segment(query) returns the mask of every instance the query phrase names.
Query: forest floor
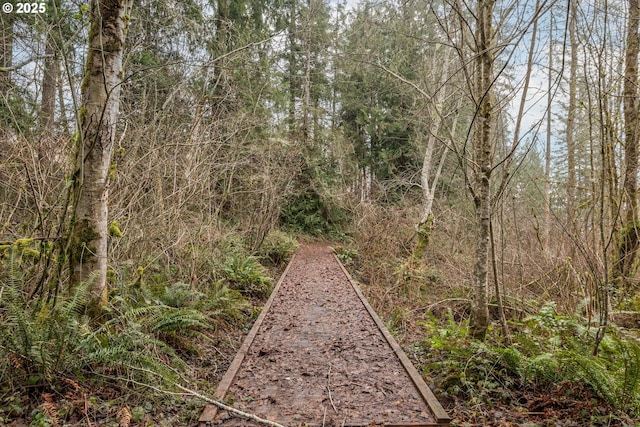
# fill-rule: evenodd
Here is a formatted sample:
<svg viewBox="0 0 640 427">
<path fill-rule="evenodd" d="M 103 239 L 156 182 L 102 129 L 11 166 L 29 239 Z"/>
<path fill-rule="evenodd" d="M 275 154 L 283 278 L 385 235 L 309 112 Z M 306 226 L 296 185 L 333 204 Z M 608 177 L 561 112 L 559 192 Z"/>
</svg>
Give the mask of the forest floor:
<svg viewBox="0 0 640 427">
<path fill-rule="evenodd" d="M 281 419 L 274 414 L 284 414 L 285 425 L 304 425 L 298 413 L 309 414 L 318 425 L 345 422 L 346 415 L 367 415 L 378 408 L 385 414 L 393 413 L 399 399 L 390 394 L 406 388 L 407 378 L 395 379 L 396 367 L 390 376 L 382 358 L 367 358 L 363 350 L 382 341 L 366 324 L 372 320 L 352 307 L 361 305 L 356 296 L 338 284 L 345 278 L 330 254 L 326 244 L 306 244 L 297 251 L 298 267 L 290 268 L 289 277 L 282 285 L 284 298 L 274 303 L 272 319 L 266 319 L 262 329 L 269 333 L 257 337 L 235 384 L 228 390 L 226 403 L 271 419 Z M 497 393 L 475 399 L 447 396 L 438 396 L 452 419 L 451 426 L 468 427 L 492 426 L 499 427 L 640 426 L 640 422 L 622 414 L 583 384 L 558 383 L 551 388 L 505 390 L 501 397 Z M 398 340 L 418 369 L 425 360 L 412 351 L 414 344 L 424 338 L 409 324 L 408 329 L 399 333 Z M 218 384 L 244 337 L 233 333 L 233 342 L 229 341 L 223 350 L 226 362 L 214 374 L 209 371 L 207 380 Z M 278 389 L 285 382 L 293 395 L 282 395 Z M 245 422 L 227 418 L 224 425 L 249 425 Z M 386 319 L 394 307 L 387 307 L 378 313 Z M 366 410 L 357 409 L 358 400 L 364 401 Z M 223 412 L 219 418 L 229 416 Z M 260 390 L 269 390 L 266 395 Z"/>
<path fill-rule="evenodd" d="M 225 396 L 225 403 L 292 426 L 358 424 L 367 420 L 396 422 L 429 421 L 428 411 L 418 399 L 401 366 L 393 365 L 389 347 L 366 311 L 354 308 L 363 306 L 326 244 L 314 243 L 300 247 L 281 284 L 280 299 L 275 297 L 261 328 L 246 356 L 245 363 Z M 360 283 L 362 289 L 410 358 L 439 398 L 452 418 L 451 426 L 539 427 L 548 426 L 640 426 L 640 420 L 631 418 L 607 402 L 585 383 L 563 381 L 539 388 L 515 381 L 485 390 L 484 383 L 473 383 L 476 395 L 464 390 L 455 394 L 432 377 L 442 374 L 426 368 L 435 362 L 453 366 L 458 377 L 468 368 L 468 375 L 482 353 L 456 360 L 454 343 L 461 348 L 471 346 L 467 338 L 451 339 L 438 351 L 430 352 L 424 347 L 427 337 L 444 332 L 422 326 L 428 314 L 435 322 L 446 321 L 443 314 L 414 309 L 410 300 L 394 298 L 389 286 Z M 154 392 L 148 387 L 138 387 L 134 384 L 64 378 L 64 386 L 51 389 L 31 388 L 27 396 L 17 399 L 7 417 L 0 420 L 0 427 L 74 426 L 159 426 L 197 426 L 205 401 L 193 395 L 173 392 Z M 187 367 L 181 378 L 204 395 L 211 396 L 232 362 L 265 300 L 257 297 L 245 314 L 219 323 L 213 331 L 207 331 L 208 339 L 199 342 L 197 351 L 181 353 Z M 408 318 L 401 325 L 392 314 L 399 309 L 424 317 Z M 228 418 L 224 425 L 250 425 L 245 421 Z M 498 371 L 500 367 L 488 361 L 488 369 Z M 500 372 L 499 378 L 507 380 L 508 373 Z M 359 270 L 353 263 L 349 270 Z"/>
<path fill-rule="evenodd" d="M 301 247 L 290 265 L 258 330 L 231 384 L 224 396 L 224 400 L 236 408 L 285 425 L 350 425 L 435 423 L 430 409 L 359 297 L 326 245 L 314 244 Z M 249 425 L 246 420 L 240 420 L 223 411 L 217 415 L 215 424 L 230 425 Z"/>
</svg>

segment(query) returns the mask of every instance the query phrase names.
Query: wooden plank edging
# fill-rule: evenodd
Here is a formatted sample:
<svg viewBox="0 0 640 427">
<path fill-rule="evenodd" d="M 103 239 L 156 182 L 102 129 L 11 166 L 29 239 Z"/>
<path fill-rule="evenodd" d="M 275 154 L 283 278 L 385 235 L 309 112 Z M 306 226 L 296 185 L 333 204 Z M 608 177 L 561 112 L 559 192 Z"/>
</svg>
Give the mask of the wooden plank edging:
<svg viewBox="0 0 640 427">
<path fill-rule="evenodd" d="M 421 395 L 430 408 L 439 425 L 449 425 L 451 419 L 431 390 L 424 381 L 424 380 L 395 339 L 390 333 L 382 321 L 373 309 L 360 289 L 334 252 L 332 253 L 356 293 L 383 335 L 399 359 L 405 370 L 412 380 Z"/>
<path fill-rule="evenodd" d="M 272 304 L 275 299 L 285 277 L 296 256 L 295 253 L 280 277 L 269 298 L 265 304 L 259 316 L 246 337 L 228 369 L 220 382 L 217 386 L 213 396 L 214 400 L 222 401 L 227 393 L 237 374 L 245 357 L 259 330 Z M 205 423 L 213 421 L 218 412 L 218 408 L 214 405 L 206 405 L 200 418 L 198 423 Z"/>
</svg>

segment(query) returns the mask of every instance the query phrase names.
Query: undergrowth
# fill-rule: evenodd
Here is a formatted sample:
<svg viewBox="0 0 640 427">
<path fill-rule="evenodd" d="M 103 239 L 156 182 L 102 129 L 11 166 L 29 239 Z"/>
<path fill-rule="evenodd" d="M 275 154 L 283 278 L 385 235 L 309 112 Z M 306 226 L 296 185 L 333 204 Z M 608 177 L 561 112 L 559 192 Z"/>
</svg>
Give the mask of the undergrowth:
<svg viewBox="0 0 640 427">
<path fill-rule="evenodd" d="M 511 321 L 512 344 L 507 344 L 497 329 L 490 329 L 486 342 L 481 342 L 469 339 L 468 321 L 456 321 L 450 311 L 444 322 L 434 317 L 422 322 L 425 339 L 413 348 L 420 358 L 426 375 L 434 379 L 437 388 L 443 396 L 453 399 L 457 405 L 469 407 L 479 405 L 489 408 L 497 402 L 512 402 L 528 410 L 553 409 L 560 412 L 577 402 L 587 405 L 582 422 L 595 423 L 601 418 L 624 414 L 640 418 L 640 340 L 627 332 L 612 328 L 603 341 L 598 356 L 592 354 L 595 328 L 589 327 L 580 318 L 556 314 L 554 303 L 545 304 L 537 313 L 519 322 Z M 530 401 L 526 396 L 530 393 L 547 394 L 548 401 Z"/>
<path fill-rule="evenodd" d="M 286 264 L 291 258 L 298 247 L 298 242 L 292 237 L 281 231 L 273 230 L 268 233 L 259 249 L 259 254 L 262 258 L 268 260 L 273 266 L 281 266 Z"/>
<path fill-rule="evenodd" d="M 438 214 L 432 242 L 422 258 L 414 257 L 416 212 L 396 208 L 382 209 L 367 208 L 360 215 L 358 232 L 350 246 L 335 251 L 350 264 L 350 271 L 360 283 L 371 304 L 385 320 L 388 328 L 400 342 L 406 345 L 435 392 L 455 419 L 452 425 L 595 426 L 640 426 L 640 343 L 636 329 L 609 325 L 597 356 L 593 356 L 594 338 L 598 326 L 590 323 L 579 301 L 585 297 L 564 274 L 566 259 L 557 264 L 543 263 L 536 257 L 536 265 L 529 265 L 524 257 L 521 263 L 505 264 L 503 299 L 511 336 L 511 343 L 496 324 L 490 327 L 485 342 L 470 340 L 468 324 L 473 264 L 472 244 L 462 215 L 449 211 L 446 217 Z M 635 313 L 640 305 L 630 300 L 622 307 Z M 496 302 L 491 302 L 492 315 L 497 319 Z M 555 281 L 567 285 L 554 288 L 547 284 Z"/>
<path fill-rule="evenodd" d="M 261 265 L 256 257 L 250 256 L 232 255 L 227 258 L 223 268 L 227 280 L 233 288 L 238 290 L 248 296 L 265 297 L 270 291 L 272 280 L 268 275 L 266 269 Z"/>
<path fill-rule="evenodd" d="M 98 317 L 88 315 L 86 311 L 91 299 L 91 281 L 56 294 L 44 293 L 30 297 L 31 279 L 23 273 L 32 261 L 31 255 L 25 252 L 24 244 L 4 248 L 5 259 L 0 261 L 0 425 L 19 418 L 31 419 L 32 425 L 55 425 L 87 415 L 87 408 L 98 405 L 99 399 L 86 397 L 91 393 L 110 395 L 129 395 L 138 393 L 147 400 L 152 396 L 166 396 L 163 391 L 173 391 L 175 383 L 188 384 L 193 381 L 187 361 L 202 354 L 204 343 L 211 342 L 217 326 L 243 321 L 252 312 L 250 304 L 243 293 L 266 296 L 272 280 L 257 259 L 240 250 L 233 250 L 219 272 L 211 272 L 196 283 L 169 282 L 159 273 L 138 268 L 138 274 L 113 272 L 111 278 L 125 278 L 111 284 L 108 302 Z M 286 248 L 277 247 L 271 251 L 283 262 L 290 254 Z M 123 401 L 123 413 L 116 417 L 137 417 Z M 131 269 L 129 263 L 123 267 Z"/>
</svg>

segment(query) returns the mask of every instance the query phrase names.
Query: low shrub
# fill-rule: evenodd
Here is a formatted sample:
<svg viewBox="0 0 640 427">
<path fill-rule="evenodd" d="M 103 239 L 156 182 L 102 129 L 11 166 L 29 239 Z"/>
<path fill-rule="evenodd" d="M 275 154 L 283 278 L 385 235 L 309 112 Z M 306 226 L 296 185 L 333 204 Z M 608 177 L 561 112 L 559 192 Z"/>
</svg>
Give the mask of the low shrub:
<svg viewBox="0 0 640 427">
<path fill-rule="evenodd" d="M 171 390 L 176 382 L 184 378 L 187 366 L 183 359 L 183 354 L 198 354 L 204 338 L 210 341 L 208 334 L 224 319 L 238 316 L 248 304 L 240 293 L 219 282 L 196 291 L 188 284 L 177 282 L 160 290 L 158 283 L 146 284 L 141 273 L 139 279 L 132 283 L 114 283 L 107 302 L 98 318 L 88 316 L 85 311 L 91 300 L 91 282 L 80 284 L 71 291 L 61 292 L 54 298 L 29 298 L 24 277 L 19 267 L 21 256 L 19 250 L 13 250 L 8 260 L 2 264 L 4 274 L 0 279 L 0 390 L 4 391 L 0 399 L 0 424 L 15 418 L 27 416 L 32 408 L 34 423 L 45 422 L 45 412 L 38 411 L 27 396 L 64 395 L 69 388 L 75 393 L 85 389 L 126 390 L 127 396 L 140 389 L 146 397 L 160 390 Z M 64 423 L 72 408 L 64 415 L 62 410 L 53 412 Z"/>
<path fill-rule="evenodd" d="M 473 341 L 468 336 L 468 321 L 456 322 L 451 314 L 444 325 L 434 317 L 423 323 L 426 338 L 415 350 L 420 356 L 425 372 L 434 379 L 437 388 L 443 393 L 461 401 L 487 404 L 495 399 L 518 401 L 516 394 L 534 391 L 553 393 L 561 383 L 578 393 L 583 393 L 582 398 L 586 400 L 596 397 L 612 408 L 636 417 L 640 415 L 640 343 L 637 338 L 620 330 L 611 329 L 602 342 L 599 355 L 592 355 L 595 330 L 582 323 L 580 319 L 557 315 L 554 310 L 554 304 L 547 304 L 537 313 L 520 322 L 512 322 L 512 344 L 507 345 L 498 331 L 490 328 L 486 342 Z"/>
<path fill-rule="evenodd" d="M 287 263 L 291 258 L 298 247 L 298 242 L 291 236 L 279 230 L 271 230 L 265 238 L 259 250 L 258 254 L 262 257 L 269 260 L 274 266 L 279 266 Z"/>
<path fill-rule="evenodd" d="M 270 290 L 272 278 L 268 276 L 265 268 L 258 262 L 257 258 L 252 256 L 232 255 L 226 259 L 223 269 L 230 286 L 248 296 L 261 297 L 267 296 Z"/>
</svg>

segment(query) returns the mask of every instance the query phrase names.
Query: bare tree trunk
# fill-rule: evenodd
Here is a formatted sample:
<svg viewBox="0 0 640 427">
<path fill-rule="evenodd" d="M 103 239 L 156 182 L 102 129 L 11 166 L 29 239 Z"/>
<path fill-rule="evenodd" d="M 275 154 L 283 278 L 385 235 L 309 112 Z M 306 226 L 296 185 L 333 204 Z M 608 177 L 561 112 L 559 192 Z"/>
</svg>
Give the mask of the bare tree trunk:
<svg viewBox="0 0 640 427">
<path fill-rule="evenodd" d="M 62 84 L 57 84 L 57 92 L 59 111 L 59 123 L 63 133 L 67 135 L 71 133 L 69 126 L 69 122 L 67 116 L 67 111 L 65 105 L 65 92 L 64 88 Z M 59 78 L 61 76 L 59 73 Z M 64 70 L 64 68 L 61 69 Z"/>
<path fill-rule="evenodd" d="M 122 76 L 122 60 L 131 0 L 90 0 L 91 22 L 89 37 L 89 47 L 82 89 L 82 105 L 80 113 L 80 135 L 76 156 L 77 160 L 74 185 L 75 208 L 70 246 L 71 279 L 73 285 L 88 280 L 92 274 L 96 275 L 92 290 L 93 299 L 96 304 L 105 303 L 107 295 L 107 243 L 108 225 L 107 221 L 108 205 L 109 176 L 112 150 L 116 132 Z"/>
<path fill-rule="evenodd" d="M 40 130 L 45 137 L 49 137 L 53 127 L 55 110 L 56 91 L 59 71 L 59 63 L 56 57 L 55 39 L 51 33 L 46 38 L 46 43 L 43 75 L 42 82 L 42 90 L 41 107 L 39 115 Z"/>
<path fill-rule="evenodd" d="M 567 160 L 568 173 L 567 184 L 567 223 L 569 232 L 575 239 L 576 229 L 575 207 L 576 173 L 576 164 L 575 157 L 576 151 L 574 135 L 577 96 L 576 98 L 577 82 L 577 61 L 578 43 L 576 33 L 577 5 L 575 1 L 570 3 L 569 15 L 569 33 L 571 49 L 570 71 L 569 82 L 569 95 L 566 126 Z"/>
<path fill-rule="evenodd" d="M 625 173 L 623 185 L 624 191 L 623 200 L 626 200 L 626 214 L 625 223 L 621 231 L 619 252 L 616 261 L 616 278 L 619 286 L 627 288 L 630 280 L 635 274 L 637 254 L 640 246 L 640 233 L 638 221 L 638 116 L 638 70 L 640 7 L 638 0 L 628 0 L 629 16 L 628 20 L 623 93 L 624 124 L 625 142 Z"/>
<path fill-rule="evenodd" d="M 0 13 L 0 68 L 9 68 L 12 66 L 13 46 L 13 39 L 14 37 L 13 32 L 14 14 L 10 14 Z M 5 96 L 10 85 L 10 72 L 8 71 L 0 70 L 0 92 Z"/>
<path fill-rule="evenodd" d="M 304 33 L 304 46 L 305 70 L 302 91 L 302 124 L 301 135 L 305 144 L 305 147 L 308 149 L 310 135 L 309 128 L 309 119 L 311 103 L 311 67 L 312 55 L 311 51 L 312 47 L 312 33 L 311 35 L 312 26 L 311 19 L 314 11 L 313 6 L 310 0 L 307 0 L 306 21 L 306 27 Z"/>
<path fill-rule="evenodd" d="M 296 0 L 289 0 L 289 11 L 288 34 L 289 50 L 287 54 L 288 58 L 289 108 L 288 114 L 289 116 L 289 130 L 290 138 L 293 140 L 297 139 L 296 112 L 296 94 L 298 81 L 297 77 L 296 56 L 297 45 L 296 40 L 296 34 L 297 30 L 296 19 L 297 8 L 296 7 Z"/>
<path fill-rule="evenodd" d="M 476 228 L 477 232 L 476 243 L 474 275 L 474 291 L 471 310 L 470 331 L 473 338 L 484 340 L 490 322 L 488 307 L 488 269 L 491 211 L 491 192 L 490 185 L 493 166 L 493 146 L 494 110 L 493 90 L 494 36 L 492 27 L 494 0 L 478 0 L 477 4 L 475 46 L 475 80 L 474 95 L 478 109 L 474 129 L 474 185 L 475 189 L 474 200 L 476 215 Z"/>
<path fill-rule="evenodd" d="M 11 85 L 11 75 L 10 71 L 1 68 L 10 68 L 12 65 L 13 50 L 14 34 L 13 30 L 14 14 L 7 14 L 0 12 L 0 108 L 5 115 L 8 110 L 8 102 L 9 92 Z M 4 152 L 8 149 L 2 145 L 6 144 L 5 137 L 9 134 L 9 130 L 4 128 L 4 126 L 0 126 L 0 151 Z"/>
<path fill-rule="evenodd" d="M 612 117 L 614 113 L 609 106 L 611 95 L 607 73 L 600 71 L 597 75 L 597 85 L 596 100 L 597 106 L 601 161 L 601 170 L 599 188 L 599 248 L 601 252 L 601 277 L 594 276 L 595 290 L 594 288 L 595 305 L 598 315 L 599 326 L 596 332 L 592 354 L 597 355 L 599 346 L 607 331 L 609 319 L 609 289 L 616 265 L 610 266 L 610 262 L 613 257 L 610 249 L 618 233 L 619 224 L 618 219 L 621 209 L 620 188 L 616 157 L 616 146 L 618 138 L 616 132 L 616 127 Z M 602 41 L 597 48 L 596 70 L 603 70 L 607 61 L 607 53 L 611 51 L 608 34 L 608 21 L 605 21 Z M 608 3 L 604 2 L 603 15 L 608 14 Z"/>
<path fill-rule="evenodd" d="M 543 224 L 542 241 L 544 251 L 549 243 L 549 238 L 551 222 L 551 145 L 551 129 L 552 121 L 551 117 L 552 99 L 552 80 L 553 58 L 553 16 L 550 12 L 549 19 L 550 19 L 549 36 L 549 54 L 547 92 L 546 133 L 545 162 L 544 175 L 545 173 L 544 190 L 544 205 Z"/>
<path fill-rule="evenodd" d="M 421 171 L 421 183 L 423 198 L 422 202 L 423 206 L 420 220 L 417 226 L 417 239 L 418 239 L 414 253 L 414 257 L 421 258 L 429 242 L 433 223 L 433 205 L 435 198 L 435 192 L 447 154 L 448 148 L 444 145 L 435 173 L 433 170 L 433 157 L 436 150 L 437 136 L 440 131 L 443 119 L 442 112 L 438 110 L 444 103 L 446 99 L 445 82 L 449 71 L 450 53 L 445 53 L 444 63 L 442 67 L 440 79 L 437 83 L 438 92 L 435 97 L 434 104 L 431 108 L 433 112 L 431 119 L 431 123 L 427 145 L 423 159 Z M 458 112 L 457 111 L 451 128 L 451 134 L 455 134 L 455 129 L 457 125 Z M 438 69 L 435 63 L 439 57 L 434 54 L 434 69 Z"/>
</svg>

